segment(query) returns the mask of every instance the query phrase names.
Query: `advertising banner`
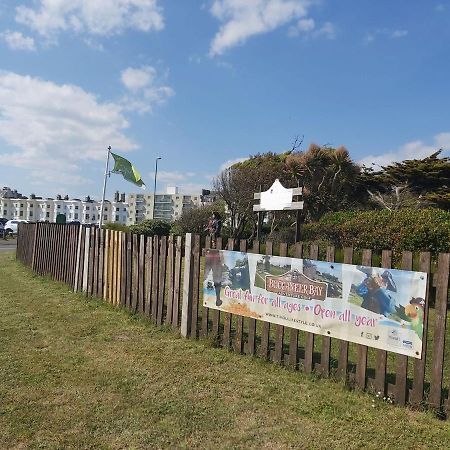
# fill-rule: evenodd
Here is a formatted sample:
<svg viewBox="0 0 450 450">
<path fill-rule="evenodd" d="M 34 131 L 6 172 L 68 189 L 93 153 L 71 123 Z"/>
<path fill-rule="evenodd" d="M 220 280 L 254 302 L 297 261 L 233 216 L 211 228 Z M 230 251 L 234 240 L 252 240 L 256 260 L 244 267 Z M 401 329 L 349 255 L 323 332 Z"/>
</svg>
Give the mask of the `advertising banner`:
<svg viewBox="0 0 450 450">
<path fill-rule="evenodd" d="M 230 251 L 207 250 L 203 286 L 203 304 L 207 307 L 332 337 L 421 359 L 422 349 L 424 307 L 427 282 L 427 273 L 317 261 Z"/>
</svg>

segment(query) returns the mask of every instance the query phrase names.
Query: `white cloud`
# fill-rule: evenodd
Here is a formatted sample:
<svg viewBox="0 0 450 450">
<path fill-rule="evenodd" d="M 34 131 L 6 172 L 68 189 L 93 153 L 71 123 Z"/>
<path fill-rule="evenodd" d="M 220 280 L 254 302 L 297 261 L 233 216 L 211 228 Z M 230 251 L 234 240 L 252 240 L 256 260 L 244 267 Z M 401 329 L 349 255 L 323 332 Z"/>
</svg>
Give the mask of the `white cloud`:
<svg viewBox="0 0 450 450">
<path fill-rule="evenodd" d="M 121 80 L 124 85 L 131 93 L 122 99 L 124 109 L 141 113 L 152 111 L 153 104 L 163 104 L 171 97 L 175 95 L 175 91 L 169 86 L 163 84 L 165 76 L 158 77 L 156 69 L 150 66 L 145 66 L 139 69 L 133 68 L 128 68 L 121 72 Z"/>
<path fill-rule="evenodd" d="M 239 158 L 231 159 L 226 161 L 220 166 L 219 171 L 220 172 L 224 171 L 225 170 L 235 164 L 241 162 L 245 161 L 249 159 L 249 157 L 241 157 Z"/>
<path fill-rule="evenodd" d="M 27 170 L 33 180 L 65 180 L 66 184 L 85 183 L 86 180 L 81 171 L 82 162 L 93 160 L 104 160 L 107 145 L 124 152 L 138 147 L 123 134 L 128 125 L 121 106 L 113 103 L 102 103 L 92 94 L 75 85 L 59 85 L 52 82 L 8 72 L 0 72 L 0 139 L 12 149 L 0 159 L 0 164 Z"/>
<path fill-rule="evenodd" d="M 435 152 L 441 148 L 444 150 L 444 153 L 448 153 L 450 149 L 450 132 L 445 132 L 437 134 L 433 138 L 434 144 L 427 144 L 420 140 L 413 141 L 406 143 L 395 150 L 377 155 L 370 155 L 362 159 L 359 163 L 370 167 L 371 165 L 380 166 L 385 166 L 394 162 L 398 162 L 409 159 L 420 159 L 428 156 Z"/>
<path fill-rule="evenodd" d="M 3 32 L 0 36 L 6 43 L 10 49 L 15 50 L 20 50 L 35 51 L 35 43 L 33 38 L 25 36 L 21 32 L 6 30 L 8 31 Z"/>
<path fill-rule="evenodd" d="M 394 38 L 399 38 L 404 37 L 408 35 L 408 31 L 406 30 L 395 30 L 391 33 L 391 37 Z"/>
<path fill-rule="evenodd" d="M 53 39 L 58 33 L 69 31 L 79 34 L 89 34 L 103 36 L 119 34 L 128 29 L 137 30 L 145 32 L 162 30 L 164 26 L 164 21 L 161 8 L 158 4 L 158 0 L 39 0 L 36 8 L 20 5 L 16 9 L 16 21 L 29 27 L 42 36 Z"/>
<path fill-rule="evenodd" d="M 154 79 L 156 75 L 156 70 L 152 67 L 146 66 L 140 69 L 130 68 L 125 69 L 121 74 L 121 79 L 123 83 L 128 89 L 132 91 L 136 91 L 145 87 L 151 83 Z"/>
<path fill-rule="evenodd" d="M 211 9 L 211 14 L 220 21 L 222 25 L 213 40 L 210 47 L 210 56 L 223 54 L 226 50 L 237 45 L 242 44 L 249 38 L 256 35 L 269 32 L 296 19 L 306 18 L 309 8 L 316 1 L 312 0 L 214 0 Z"/>
<path fill-rule="evenodd" d="M 383 29 L 377 29 L 366 34 L 364 38 L 364 42 L 369 43 L 375 41 L 378 37 L 382 37 L 392 39 L 397 39 L 405 37 L 409 34 L 408 30 L 400 29 L 395 30 Z"/>
<path fill-rule="evenodd" d="M 307 37 L 311 37 L 315 38 L 324 37 L 328 39 L 334 39 L 336 36 L 336 27 L 330 22 L 325 22 L 321 27 L 316 27 L 316 22 L 312 19 L 303 19 L 299 20 L 295 26 L 290 27 L 288 32 L 289 36 L 294 37 L 301 35 Z"/>
</svg>

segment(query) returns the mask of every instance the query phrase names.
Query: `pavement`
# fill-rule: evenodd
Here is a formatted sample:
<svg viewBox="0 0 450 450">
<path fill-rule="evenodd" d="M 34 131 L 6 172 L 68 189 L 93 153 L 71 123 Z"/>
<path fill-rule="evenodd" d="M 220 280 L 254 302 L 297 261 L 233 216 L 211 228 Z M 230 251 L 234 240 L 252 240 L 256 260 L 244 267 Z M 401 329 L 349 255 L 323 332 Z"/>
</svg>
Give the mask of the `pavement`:
<svg viewBox="0 0 450 450">
<path fill-rule="evenodd" d="M 9 237 L 7 240 L 0 238 L 0 252 L 5 251 L 15 251 L 16 249 L 17 244 L 17 240 L 14 238 Z"/>
</svg>

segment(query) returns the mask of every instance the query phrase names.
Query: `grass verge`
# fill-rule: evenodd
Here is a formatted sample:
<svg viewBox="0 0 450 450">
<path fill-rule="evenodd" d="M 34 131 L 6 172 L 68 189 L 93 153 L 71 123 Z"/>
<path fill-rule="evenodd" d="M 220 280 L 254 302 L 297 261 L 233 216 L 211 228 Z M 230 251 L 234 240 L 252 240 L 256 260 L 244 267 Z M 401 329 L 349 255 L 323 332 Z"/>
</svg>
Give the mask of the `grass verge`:
<svg viewBox="0 0 450 450">
<path fill-rule="evenodd" d="M 342 384 L 287 371 L 269 363 L 214 348 L 206 341 L 185 340 L 106 304 L 71 293 L 66 286 L 34 275 L 15 261 L 10 253 L 0 254 L 0 350 L 0 448 L 306 448 L 310 449 L 333 448 L 450 448 L 450 423 L 437 420 L 432 414 L 394 407 L 363 393 L 350 392 Z"/>
</svg>

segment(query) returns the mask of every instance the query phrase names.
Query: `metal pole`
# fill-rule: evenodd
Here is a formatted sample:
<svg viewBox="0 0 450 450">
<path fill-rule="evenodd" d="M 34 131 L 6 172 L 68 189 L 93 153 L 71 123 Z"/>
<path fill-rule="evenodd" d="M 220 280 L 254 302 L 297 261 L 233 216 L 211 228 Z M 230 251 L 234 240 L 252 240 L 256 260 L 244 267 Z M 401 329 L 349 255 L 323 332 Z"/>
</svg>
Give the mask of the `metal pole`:
<svg viewBox="0 0 450 450">
<path fill-rule="evenodd" d="M 153 207 L 152 218 L 155 219 L 155 212 L 156 194 L 157 178 L 158 164 L 158 160 L 162 159 L 161 157 L 157 157 L 155 161 L 155 173 L 154 182 L 153 201 Z"/>
<path fill-rule="evenodd" d="M 108 168 L 111 149 L 110 145 L 107 150 L 107 157 L 106 161 L 105 172 L 103 190 L 101 203 L 100 216 L 99 223 L 99 227 L 101 230 L 103 223 L 103 219 L 104 205 L 106 189 L 107 179 L 109 172 Z"/>
</svg>

